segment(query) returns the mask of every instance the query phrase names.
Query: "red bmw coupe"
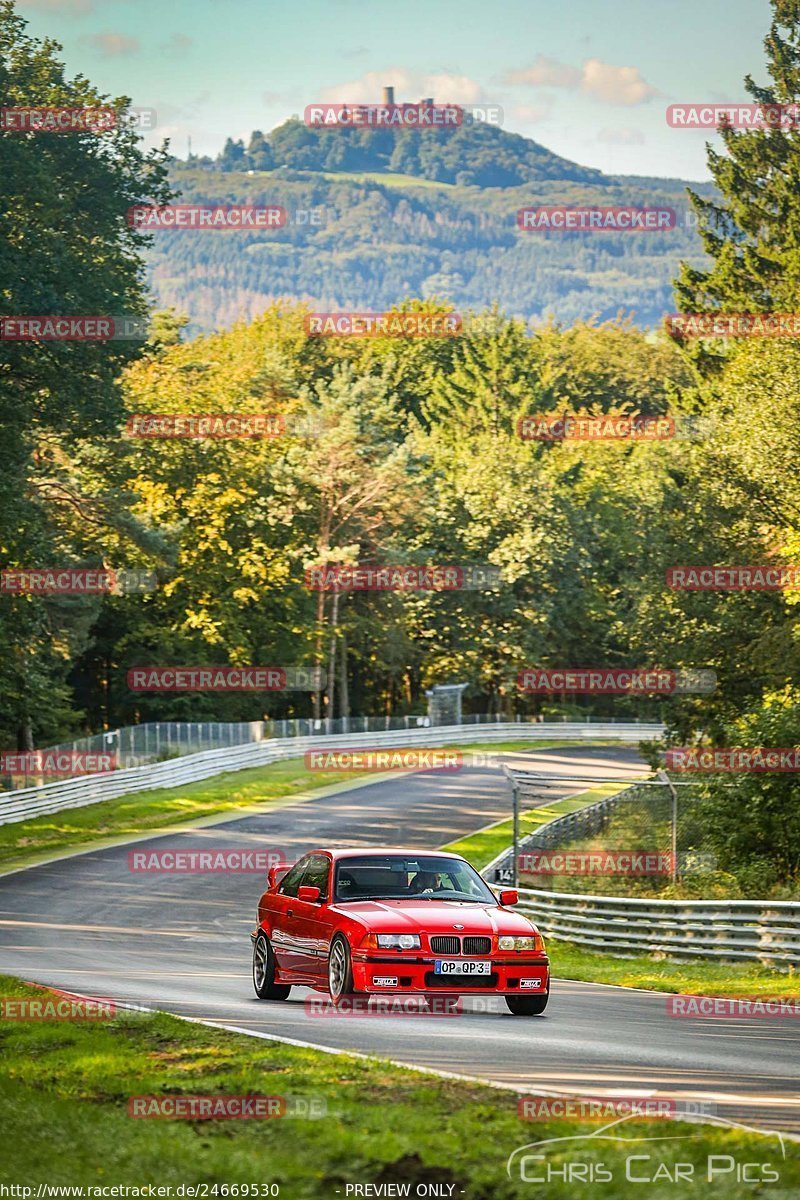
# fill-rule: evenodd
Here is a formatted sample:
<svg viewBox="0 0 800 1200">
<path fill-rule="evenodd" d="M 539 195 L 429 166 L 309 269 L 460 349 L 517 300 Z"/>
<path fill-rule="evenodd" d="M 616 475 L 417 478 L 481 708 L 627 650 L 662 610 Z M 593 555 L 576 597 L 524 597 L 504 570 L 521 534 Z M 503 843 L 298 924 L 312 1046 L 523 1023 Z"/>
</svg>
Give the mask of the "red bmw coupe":
<svg viewBox="0 0 800 1200">
<path fill-rule="evenodd" d="M 358 994 L 398 993 L 424 996 L 486 994 L 503 995 L 512 1014 L 534 1016 L 544 1012 L 549 997 L 549 963 L 541 936 L 531 921 L 509 908 L 517 902 L 517 892 L 501 891 L 499 902 L 484 880 L 463 858 L 450 853 L 358 848 L 313 851 L 289 869 L 272 868 L 258 906 L 258 927 L 252 932 L 254 988 L 259 999 L 286 1000 L 293 984 L 328 992 L 335 1003 Z"/>
</svg>

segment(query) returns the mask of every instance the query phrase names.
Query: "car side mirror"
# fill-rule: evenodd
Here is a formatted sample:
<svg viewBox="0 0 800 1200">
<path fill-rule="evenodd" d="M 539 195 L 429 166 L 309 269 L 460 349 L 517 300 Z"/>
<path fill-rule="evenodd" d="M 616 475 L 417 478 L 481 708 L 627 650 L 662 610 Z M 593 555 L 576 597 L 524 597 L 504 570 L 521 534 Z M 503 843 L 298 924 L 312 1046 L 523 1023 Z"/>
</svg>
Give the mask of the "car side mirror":
<svg viewBox="0 0 800 1200">
<path fill-rule="evenodd" d="M 283 877 L 289 870 L 291 864 L 283 863 L 270 866 L 267 873 L 267 884 L 269 889 L 275 889 Z"/>
<path fill-rule="evenodd" d="M 499 901 L 501 906 L 509 906 L 516 905 L 519 901 L 519 896 L 517 890 L 511 889 L 500 891 Z"/>
<path fill-rule="evenodd" d="M 299 887 L 297 895 L 297 899 L 304 902 L 313 903 L 319 901 L 322 892 L 318 886 L 304 886 Z"/>
</svg>

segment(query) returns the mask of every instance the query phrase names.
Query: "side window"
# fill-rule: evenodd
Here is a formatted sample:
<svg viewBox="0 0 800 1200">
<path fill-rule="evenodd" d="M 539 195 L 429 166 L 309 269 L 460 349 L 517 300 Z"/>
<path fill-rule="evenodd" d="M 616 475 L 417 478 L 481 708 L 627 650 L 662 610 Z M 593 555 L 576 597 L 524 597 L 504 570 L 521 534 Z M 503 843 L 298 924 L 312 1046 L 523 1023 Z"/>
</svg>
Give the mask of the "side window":
<svg viewBox="0 0 800 1200">
<path fill-rule="evenodd" d="M 278 890 L 280 894 L 296 897 L 304 873 L 309 863 L 309 858 L 305 857 L 298 862 L 286 875 L 283 879 Z"/>
<path fill-rule="evenodd" d="M 330 869 L 330 861 L 325 855 L 311 855 L 308 861 L 302 881 L 302 886 L 316 886 L 320 888 L 321 899 L 327 899 L 328 893 L 328 880 Z"/>
</svg>

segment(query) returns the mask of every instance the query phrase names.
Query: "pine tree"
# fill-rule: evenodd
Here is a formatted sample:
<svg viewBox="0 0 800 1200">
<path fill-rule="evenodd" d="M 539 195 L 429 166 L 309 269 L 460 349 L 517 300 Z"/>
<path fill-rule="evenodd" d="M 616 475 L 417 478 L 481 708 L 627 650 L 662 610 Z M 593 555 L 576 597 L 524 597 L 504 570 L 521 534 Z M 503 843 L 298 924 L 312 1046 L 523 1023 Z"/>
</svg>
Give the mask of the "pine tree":
<svg viewBox="0 0 800 1200">
<path fill-rule="evenodd" d="M 708 271 L 683 263 L 674 291 L 681 312 L 794 311 L 800 296 L 800 207 L 797 200 L 800 177 L 800 108 L 794 110 L 793 120 L 782 127 L 737 130 L 727 123 L 719 127 L 725 154 L 708 147 L 708 166 L 722 198 L 705 200 L 688 188 L 690 200 L 698 217 L 704 247 L 713 262 Z M 800 98 L 800 0 L 772 0 L 773 22 L 764 43 L 771 83 L 761 88 L 747 75 L 744 88 L 757 105 L 795 106 Z M 711 370 L 725 361 L 719 353 L 693 351 L 701 366 Z"/>
</svg>

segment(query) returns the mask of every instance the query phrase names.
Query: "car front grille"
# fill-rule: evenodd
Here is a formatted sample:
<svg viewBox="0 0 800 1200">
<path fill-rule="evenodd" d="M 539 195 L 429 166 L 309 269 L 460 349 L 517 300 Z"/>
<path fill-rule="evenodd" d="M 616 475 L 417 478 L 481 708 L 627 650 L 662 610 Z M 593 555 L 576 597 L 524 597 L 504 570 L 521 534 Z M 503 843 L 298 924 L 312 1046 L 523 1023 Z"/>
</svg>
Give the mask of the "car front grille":
<svg viewBox="0 0 800 1200">
<path fill-rule="evenodd" d="M 461 940 L 458 936 L 442 935 L 438 935 L 430 937 L 431 950 L 435 953 L 456 955 L 461 953 Z"/>
<path fill-rule="evenodd" d="M 466 936 L 463 940 L 463 953 L 466 955 L 487 955 L 491 953 L 491 938 L 484 936 Z"/>
<path fill-rule="evenodd" d="M 459 936 L 447 935 L 435 935 L 430 938 L 431 950 L 435 953 L 454 955 L 462 954 L 466 956 L 487 955 L 491 953 L 491 938 L 484 936 L 464 936 L 462 950 L 462 940 Z"/>
</svg>

